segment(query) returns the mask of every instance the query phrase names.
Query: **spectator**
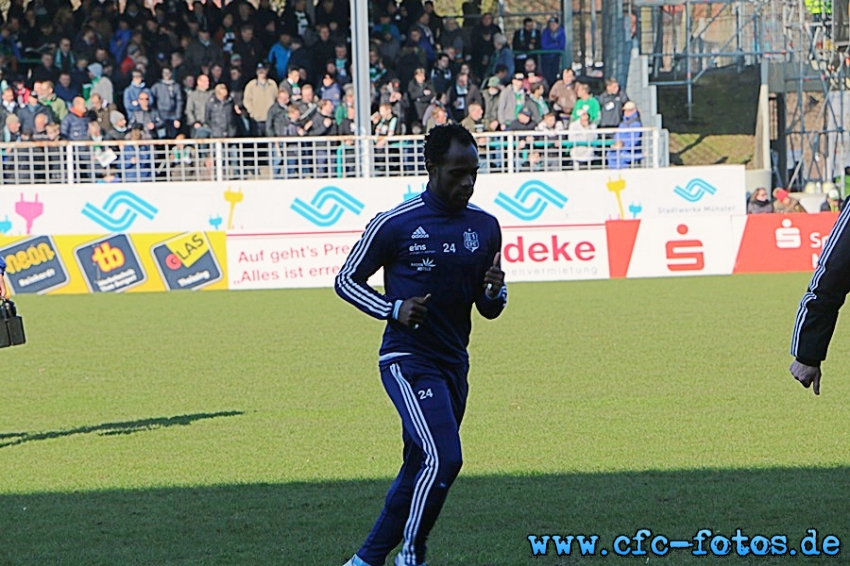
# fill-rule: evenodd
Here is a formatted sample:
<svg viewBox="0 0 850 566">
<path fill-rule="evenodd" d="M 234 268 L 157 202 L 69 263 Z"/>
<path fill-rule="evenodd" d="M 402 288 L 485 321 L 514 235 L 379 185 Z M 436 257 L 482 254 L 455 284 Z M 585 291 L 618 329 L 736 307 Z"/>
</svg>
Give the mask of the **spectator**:
<svg viewBox="0 0 850 566">
<path fill-rule="evenodd" d="M 308 51 L 304 48 L 302 39 L 298 37 L 293 37 L 291 41 L 291 50 L 289 64 L 290 69 L 294 68 L 298 70 L 299 76 L 302 71 L 306 74 L 306 70 L 311 66 L 311 59 Z M 339 66 L 338 69 L 338 76 L 342 76 L 339 72 Z M 303 79 L 307 79 L 306 75 Z"/>
<path fill-rule="evenodd" d="M 192 40 L 186 48 L 185 53 L 185 63 L 187 67 L 187 71 L 192 74 L 199 74 L 202 68 L 208 68 L 215 63 L 224 63 L 224 55 L 222 49 L 216 44 L 211 41 L 209 30 L 205 28 L 199 30 L 197 38 Z"/>
<path fill-rule="evenodd" d="M 44 105 L 50 108 L 52 114 L 57 122 L 61 122 L 68 113 L 68 105 L 62 100 L 57 97 L 54 90 L 54 84 L 50 81 L 45 81 L 40 84 L 39 101 Z"/>
<path fill-rule="evenodd" d="M 138 101 L 138 105 L 129 115 L 129 125 L 130 129 L 139 128 L 145 133 L 144 137 L 152 139 L 161 139 L 165 137 L 165 121 L 161 115 L 151 104 L 151 94 L 144 92 L 139 95 Z"/>
<path fill-rule="evenodd" d="M 458 57 L 462 58 L 467 51 L 464 40 L 463 31 L 458 24 L 456 18 L 447 16 L 444 20 L 444 28 L 440 37 L 440 44 L 445 51 L 450 47 L 453 47 Z"/>
<path fill-rule="evenodd" d="M 206 121 L 206 108 L 210 100 L 212 95 L 209 90 L 210 84 L 209 78 L 205 75 L 199 75 L 196 80 L 196 87 L 187 95 L 186 112 L 187 125 L 190 127 L 190 133 L 192 138 L 205 138 L 210 137 L 211 132 Z"/>
<path fill-rule="evenodd" d="M 598 135 L 595 131 L 597 127 L 591 120 L 588 112 L 581 110 L 578 120 L 571 122 L 569 128 L 569 140 L 572 144 L 570 155 L 575 170 L 581 169 L 583 164 L 588 170 L 595 157 L 595 150 L 592 146 L 591 143 L 598 139 Z"/>
<path fill-rule="evenodd" d="M 99 95 L 104 105 L 111 105 L 114 101 L 114 89 L 113 84 L 110 78 L 103 75 L 104 67 L 99 63 L 93 63 L 88 66 L 87 70 L 90 81 L 91 87 L 89 95 L 90 99 L 95 94 Z"/>
<path fill-rule="evenodd" d="M 536 58 L 536 56 L 530 56 L 527 52 L 532 51 L 536 51 L 540 49 L 540 32 L 535 25 L 534 20 L 527 16 L 523 21 L 523 26 L 515 31 L 513 36 L 512 45 L 513 51 L 515 55 L 515 68 L 523 68 L 527 60 Z"/>
<path fill-rule="evenodd" d="M 477 86 L 469 81 L 469 74 L 464 73 L 457 75 L 457 79 L 449 91 L 448 106 L 451 110 L 451 116 L 454 121 L 459 123 L 466 117 L 468 107 L 474 103 L 479 105 L 483 105 L 483 99 L 480 91 Z"/>
<path fill-rule="evenodd" d="M 485 112 L 484 116 L 484 120 L 487 125 L 488 131 L 496 131 L 501 130 L 498 115 L 499 101 L 503 88 L 500 81 L 497 77 L 491 77 L 486 84 L 486 88 L 482 94 Z"/>
<path fill-rule="evenodd" d="M 0 123 L 5 124 L 5 120 L 8 115 L 13 114 L 17 115 L 19 107 L 13 90 L 11 87 L 7 87 L 2 91 L 2 95 L 0 95 Z"/>
<path fill-rule="evenodd" d="M 558 23 L 558 18 L 553 16 L 549 19 L 548 24 L 541 37 L 541 46 L 544 51 L 554 51 L 557 53 L 548 53 L 541 56 L 541 70 L 542 74 L 547 80 L 551 84 L 556 80 L 557 70 L 560 67 L 562 55 L 565 50 L 566 41 L 565 32 L 562 26 Z"/>
<path fill-rule="evenodd" d="M 376 142 L 376 147 L 383 147 L 386 143 L 386 138 L 396 135 L 399 129 L 399 124 L 398 117 L 392 114 L 392 106 L 388 104 L 381 104 L 377 113 L 373 114 L 371 118 L 373 125 L 372 134 L 380 137 Z"/>
<path fill-rule="evenodd" d="M 172 70 L 166 67 L 162 71 L 162 79 L 152 86 L 151 93 L 155 104 L 155 108 L 164 123 L 164 137 L 168 139 L 175 139 L 177 134 L 181 127 L 184 107 L 184 100 L 182 88 L 173 80 Z"/>
<path fill-rule="evenodd" d="M 415 27 L 410 30 L 407 44 L 409 45 L 418 47 L 420 51 L 424 54 L 426 61 L 426 65 L 429 66 L 435 62 L 436 57 L 436 53 L 433 45 L 424 37 L 420 28 Z"/>
<path fill-rule="evenodd" d="M 532 84 L 541 83 L 544 87 L 544 91 L 548 93 L 550 89 L 550 84 L 548 80 L 537 72 L 537 64 L 535 58 L 527 58 L 524 64 L 522 71 L 526 78 L 523 85 L 526 90 L 530 92 Z"/>
<path fill-rule="evenodd" d="M 216 39 L 220 45 L 224 56 L 230 56 L 233 52 L 237 36 L 236 29 L 234 25 L 234 17 L 233 13 L 225 13 L 222 19 L 221 26 L 216 35 Z"/>
<path fill-rule="evenodd" d="M 61 122 L 61 132 L 65 139 L 72 141 L 80 141 L 88 139 L 88 130 L 89 118 L 85 100 L 80 96 L 74 98 L 70 111 Z"/>
<path fill-rule="evenodd" d="M 19 108 L 17 114 L 20 120 L 22 133 L 29 135 L 34 131 L 35 117 L 38 114 L 43 114 L 47 116 L 49 124 L 57 121 L 50 107 L 40 104 L 38 98 L 37 93 L 33 92 L 29 96 L 25 105 Z"/>
<path fill-rule="evenodd" d="M 334 59 L 335 55 L 336 42 L 331 39 L 330 28 L 326 25 L 318 25 L 318 37 L 316 42 L 310 46 L 311 58 L 311 76 L 316 76 L 321 74 L 324 70 L 326 62 Z"/>
<path fill-rule="evenodd" d="M 845 201 L 841 199 L 839 191 L 834 188 L 828 191 L 825 201 L 821 204 L 820 209 L 821 212 L 841 212 L 844 208 Z"/>
<path fill-rule="evenodd" d="M 172 69 L 172 73 L 175 80 L 182 85 L 189 74 L 182 51 L 173 51 L 170 56 L 170 64 Z"/>
<path fill-rule="evenodd" d="M 519 110 L 516 118 L 510 122 L 506 129 L 509 131 L 531 131 L 535 129 L 536 124 L 533 120 L 531 111 L 528 107 L 524 107 Z"/>
<path fill-rule="evenodd" d="M 371 86 L 373 91 L 377 90 L 377 85 L 383 82 L 387 72 L 379 55 L 376 50 L 372 49 L 369 53 L 369 74 Z"/>
<path fill-rule="evenodd" d="M 296 67 L 291 67 L 289 71 L 286 79 L 280 86 L 280 88 L 285 90 L 288 92 L 291 102 L 297 102 L 301 100 L 301 80 L 300 69 Z"/>
<path fill-rule="evenodd" d="M 127 139 L 128 134 L 127 121 L 124 115 L 120 111 L 112 110 L 110 114 L 109 120 L 111 127 L 107 132 L 105 139 L 115 141 Z"/>
<path fill-rule="evenodd" d="M 521 74 L 514 74 L 511 85 L 503 90 L 498 101 L 498 120 L 502 130 L 508 129 L 513 122 L 517 120 L 520 112 L 526 105 L 527 97 L 526 93 L 522 88 L 522 83 L 525 77 Z"/>
<path fill-rule="evenodd" d="M 110 113 L 113 111 L 111 105 L 104 105 L 103 101 L 98 93 L 95 93 L 90 96 L 87 106 L 89 108 L 92 121 L 97 122 L 104 134 L 108 134 L 112 127 L 110 120 Z"/>
<path fill-rule="evenodd" d="M 206 106 L 204 123 L 209 127 L 212 138 L 223 138 L 234 137 L 236 133 L 236 127 L 235 118 L 241 114 L 241 110 L 234 102 L 225 85 L 221 84 L 215 87 L 214 95 L 209 101 Z"/>
<path fill-rule="evenodd" d="M 293 38 L 296 36 L 306 38 L 313 27 L 313 24 L 307 11 L 306 0 L 289 0 L 283 12 L 282 17 L 282 26 Z"/>
<path fill-rule="evenodd" d="M 549 107 L 544 97 L 544 92 L 545 88 L 541 80 L 540 82 L 533 83 L 527 103 L 532 113 L 532 119 L 536 124 L 541 122 L 544 116 L 550 112 Z"/>
<path fill-rule="evenodd" d="M 773 204 L 765 188 L 759 186 L 750 197 L 747 206 L 747 214 L 773 213 L 774 209 Z"/>
<path fill-rule="evenodd" d="M 442 105 L 434 107 L 429 118 L 426 123 L 425 133 L 427 134 L 436 127 L 446 125 L 450 123 L 450 121 L 447 110 Z"/>
<path fill-rule="evenodd" d="M 573 109 L 571 117 L 573 121 L 577 120 L 581 111 L 587 112 L 592 122 L 597 125 L 599 124 L 601 111 L 600 105 L 597 99 L 591 95 L 589 84 L 579 83 L 576 88 L 578 98 Z"/>
<path fill-rule="evenodd" d="M 121 61 L 125 58 L 127 49 L 129 45 L 132 34 L 129 20 L 124 17 L 118 18 L 118 28 L 114 33 L 109 43 L 110 51 L 116 61 Z"/>
<path fill-rule="evenodd" d="M 495 32 L 491 26 L 476 25 L 471 32 L 470 62 L 475 75 L 481 77 L 487 76 L 488 70 L 492 68 L 492 60 L 495 50 L 493 38 Z"/>
<path fill-rule="evenodd" d="M 333 102 L 329 100 L 323 99 L 318 102 L 316 111 L 310 121 L 310 126 L 307 130 L 307 135 L 312 136 L 333 136 L 337 135 L 337 127 L 334 118 L 334 111 Z"/>
<path fill-rule="evenodd" d="M 286 30 L 282 30 L 279 36 L 279 41 L 273 45 L 268 55 L 268 61 L 272 68 L 272 74 L 277 81 L 282 82 L 287 76 L 287 69 L 289 64 L 291 53 L 291 36 Z"/>
<path fill-rule="evenodd" d="M 290 102 L 289 93 L 284 89 L 278 90 L 276 101 L 270 108 L 267 115 L 266 134 L 270 137 L 282 137 L 286 135 L 286 129 L 289 123 L 289 119 L 288 114 Z"/>
<path fill-rule="evenodd" d="M 121 167 L 123 171 L 122 176 L 125 181 L 142 181 L 152 179 L 154 168 L 154 163 L 150 145 L 137 143 L 145 138 L 142 130 L 138 125 L 129 131 L 127 139 L 136 143 L 122 145 L 121 150 Z"/>
<path fill-rule="evenodd" d="M 58 82 L 59 69 L 54 66 L 54 58 L 53 54 L 49 52 L 46 52 L 41 55 L 41 65 L 33 69 L 32 70 L 30 76 L 31 84 L 36 82 L 51 81 L 54 83 Z"/>
<path fill-rule="evenodd" d="M 553 112 L 549 112 L 543 116 L 542 120 L 536 126 L 535 130 L 543 133 L 549 136 L 553 136 L 565 130 L 563 121 L 558 120 L 557 114 Z"/>
<path fill-rule="evenodd" d="M 145 93 L 149 95 L 148 100 L 150 101 L 151 90 L 146 86 L 143 76 L 143 72 L 138 69 L 132 69 L 132 81 L 123 92 L 123 102 L 125 110 L 132 117 L 132 112 L 139 107 L 138 99 L 141 94 Z"/>
<path fill-rule="evenodd" d="M 47 129 L 49 125 L 46 115 L 42 114 L 35 115 L 35 117 L 33 130 L 29 137 L 30 140 L 35 142 L 44 141 L 50 141 L 50 137 Z"/>
<path fill-rule="evenodd" d="M 266 124 L 269 110 L 277 98 L 278 86 L 273 79 L 268 78 L 268 69 L 263 62 L 257 64 L 256 71 L 256 78 L 249 81 L 245 88 L 243 103 L 248 116 L 253 122 L 253 130 L 258 137 L 266 137 Z"/>
<path fill-rule="evenodd" d="M 295 102 L 301 112 L 301 119 L 305 122 L 313 118 L 313 114 L 317 109 L 317 102 L 315 98 L 314 90 L 311 84 L 307 83 L 302 87 L 301 94 L 301 99 Z"/>
<path fill-rule="evenodd" d="M 437 58 L 436 63 L 431 72 L 430 79 L 435 91 L 440 92 L 447 92 L 451 87 L 453 80 L 453 74 L 450 65 L 450 60 L 448 55 L 442 52 Z"/>
<path fill-rule="evenodd" d="M 342 103 L 336 110 L 335 115 L 335 120 L 340 127 L 341 132 L 342 130 L 342 125 L 348 116 L 350 111 L 356 113 L 356 109 L 354 105 L 355 98 L 353 85 L 346 85 L 343 89 L 344 93 Z M 382 101 L 382 103 L 388 103 L 392 105 L 393 103 L 386 101 Z"/>
<path fill-rule="evenodd" d="M 333 32 L 333 27 L 344 30 L 348 30 L 350 26 L 350 6 L 348 0 L 322 0 L 316 2 L 315 17 L 315 25 L 328 25 Z"/>
<path fill-rule="evenodd" d="M 437 14 L 433 0 L 426 0 L 423 4 L 424 13 L 428 15 L 427 24 L 429 27 L 436 42 L 442 42 L 442 34 L 444 25 L 444 21 L 443 17 Z"/>
<path fill-rule="evenodd" d="M 434 85 L 430 81 L 426 80 L 426 72 L 424 68 L 420 67 L 414 71 L 414 77 L 408 85 L 407 92 L 410 103 L 414 111 L 411 117 L 411 121 L 417 121 L 423 123 L 425 111 L 434 99 L 435 93 Z"/>
<path fill-rule="evenodd" d="M 640 131 L 628 131 L 642 128 L 638 110 L 634 102 L 630 101 L 623 104 L 624 115 L 614 139 L 613 150 L 608 152 L 608 166 L 615 169 L 627 168 L 643 159 L 642 151 L 642 135 Z M 591 113 L 591 122 L 593 117 Z"/>
<path fill-rule="evenodd" d="M 76 58 L 71 49 L 71 39 L 64 37 L 59 41 L 59 45 L 54 55 L 54 66 L 61 71 L 70 72 L 76 64 Z"/>
<path fill-rule="evenodd" d="M 777 188 L 772 192 L 775 199 L 773 204 L 775 213 L 803 213 L 807 212 L 806 210 L 797 199 L 791 197 L 787 190 L 783 188 Z"/>
<path fill-rule="evenodd" d="M 244 69 L 255 69 L 258 63 L 264 59 L 263 55 L 263 47 L 254 36 L 254 29 L 252 24 L 246 23 L 241 26 L 239 38 L 235 42 L 233 50 L 234 54 L 239 54 L 242 59 L 242 64 Z"/>
<path fill-rule="evenodd" d="M 623 105 L 629 100 L 627 95 L 620 86 L 616 78 L 611 77 L 606 80 L 606 91 L 599 98 L 599 102 L 601 109 L 601 116 L 599 126 L 602 128 L 614 128 L 618 127 L 622 119 L 623 113 Z"/>
<path fill-rule="evenodd" d="M 3 131 L 3 139 L 4 143 L 13 143 L 22 141 L 22 128 L 20 119 L 14 114 L 9 114 L 5 120 L 5 125 Z"/>
<path fill-rule="evenodd" d="M 495 73 L 496 67 L 503 64 L 507 70 L 507 76 L 512 76 L 515 72 L 514 55 L 507 43 L 507 39 L 504 34 L 498 33 L 493 37 L 494 53 L 491 64 L 491 72 Z"/>
<path fill-rule="evenodd" d="M 335 79 L 335 73 L 325 72 L 322 78 L 322 83 L 319 94 L 320 99 L 326 99 L 332 101 L 335 109 L 340 105 L 342 97 L 342 89 Z M 399 98 L 401 95 L 399 92 Z"/>
<path fill-rule="evenodd" d="M 66 105 L 66 107 L 70 105 L 74 97 L 81 95 L 81 92 L 72 86 L 70 73 L 62 71 L 59 76 L 59 81 L 56 86 L 55 95 L 59 99 Z"/>
<path fill-rule="evenodd" d="M 549 101 L 553 103 L 552 107 L 561 114 L 561 116 L 571 117 L 574 108 L 577 100 L 577 96 L 575 88 L 575 73 L 572 68 L 568 67 L 563 70 L 562 78 L 554 83 L 549 93 Z"/>
<path fill-rule="evenodd" d="M 377 53 L 388 69 L 395 70 L 397 67 L 397 62 L 401 53 L 401 44 L 399 40 L 392 36 L 392 32 L 386 31 L 381 38 L 379 43 L 376 48 Z"/>
<path fill-rule="evenodd" d="M 484 118 L 484 110 L 482 105 L 477 102 L 471 102 L 468 107 L 468 114 L 459 124 L 474 134 L 486 132 L 489 128 Z"/>
</svg>

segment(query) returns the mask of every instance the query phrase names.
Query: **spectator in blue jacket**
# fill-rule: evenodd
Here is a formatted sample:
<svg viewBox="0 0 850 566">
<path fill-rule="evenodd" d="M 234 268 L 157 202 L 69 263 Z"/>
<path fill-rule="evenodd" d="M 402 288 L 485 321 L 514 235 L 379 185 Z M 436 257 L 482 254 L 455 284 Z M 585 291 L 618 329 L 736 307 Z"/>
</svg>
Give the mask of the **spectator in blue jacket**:
<svg viewBox="0 0 850 566">
<path fill-rule="evenodd" d="M 495 50 L 491 62 L 491 68 L 490 76 L 495 75 L 495 69 L 503 64 L 507 69 L 506 77 L 512 77 L 515 73 L 515 66 L 514 55 L 511 49 L 508 45 L 507 37 L 501 33 L 496 33 L 493 37 L 493 43 Z"/>
<path fill-rule="evenodd" d="M 268 55 L 268 61 L 273 71 L 273 76 L 279 84 L 287 77 L 287 72 L 291 54 L 291 35 L 286 31 L 282 31 L 279 37 L 279 41 L 272 46 Z"/>
<path fill-rule="evenodd" d="M 152 97 L 150 89 L 145 85 L 143 73 L 140 69 L 133 69 L 132 74 L 132 82 L 125 88 L 123 95 L 123 102 L 127 115 L 131 115 L 133 111 L 139 108 L 138 100 L 140 93 L 145 92 Z"/>
<path fill-rule="evenodd" d="M 85 100 L 82 96 L 78 96 L 73 99 L 72 106 L 69 113 L 61 122 L 61 133 L 68 141 L 80 141 L 88 139 L 89 118 Z"/>
<path fill-rule="evenodd" d="M 541 49 L 548 51 L 556 51 L 559 53 L 552 53 L 541 55 L 541 74 L 545 77 L 549 84 L 553 84 L 558 78 L 559 69 L 561 68 L 561 58 L 566 46 L 566 38 L 564 28 L 559 25 L 558 18 L 553 16 L 549 19 L 548 24 L 541 37 Z"/>
<path fill-rule="evenodd" d="M 642 148 L 642 132 L 633 130 L 642 128 L 639 111 L 632 100 L 623 105 L 623 121 L 619 124 L 618 131 L 615 135 L 612 150 L 608 152 L 608 167 L 615 169 L 629 168 L 643 159 Z"/>
</svg>

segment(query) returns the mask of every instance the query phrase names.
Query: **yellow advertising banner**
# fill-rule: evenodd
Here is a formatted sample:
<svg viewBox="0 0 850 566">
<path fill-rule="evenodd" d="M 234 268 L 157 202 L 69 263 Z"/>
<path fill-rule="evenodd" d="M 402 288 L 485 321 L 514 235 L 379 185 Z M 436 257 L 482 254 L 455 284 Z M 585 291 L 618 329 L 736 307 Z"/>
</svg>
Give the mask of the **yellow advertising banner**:
<svg viewBox="0 0 850 566">
<path fill-rule="evenodd" d="M 141 292 L 183 290 L 220 290 L 228 288 L 225 232 L 190 232 L 186 233 L 35 236 L 0 236 L 0 254 L 8 264 L 6 274 L 12 294 L 77 294 L 111 292 Z"/>
</svg>

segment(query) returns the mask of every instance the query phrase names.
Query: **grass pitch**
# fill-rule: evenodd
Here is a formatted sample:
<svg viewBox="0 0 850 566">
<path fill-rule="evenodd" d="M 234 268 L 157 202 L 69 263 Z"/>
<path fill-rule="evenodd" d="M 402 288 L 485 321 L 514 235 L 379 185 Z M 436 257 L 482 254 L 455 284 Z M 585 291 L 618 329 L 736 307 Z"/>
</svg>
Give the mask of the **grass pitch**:
<svg viewBox="0 0 850 566">
<path fill-rule="evenodd" d="M 4 363 L 0 386 L 0 565 L 341 565 L 357 548 L 370 528 L 401 458 L 399 421 L 379 381 L 376 358 L 383 326 L 338 299 L 329 290 L 189 293 L 16 298 L 28 332 L 27 346 L 0 350 Z M 833 342 L 819 399 L 788 375 L 790 333 L 807 274 L 511 285 L 508 310 L 494 323 L 475 317 L 469 404 L 462 430 L 465 463 L 430 541 L 431 566 L 602 563 L 620 558 L 532 557 L 527 535 L 599 534 L 601 547 L 611 548 L 613 537 L 646 528 L 671 538 L 688 538 L 704 527 L 730 537 L 738 527 L 748 536 L 786 534 L 793 548 L 811 527 L 850 543 L 850 384 L 846 372 L 850 359 L 841 322 Z M 638 559 L 651 564 L 703 564 L 720 562 L 673 550 L 668 556 Z M 789 558 L 724 558 L 733 564 L 781 564 Z M 802 560 L 846 565 L 849 546 L 838 557 Z"/>
</svg>

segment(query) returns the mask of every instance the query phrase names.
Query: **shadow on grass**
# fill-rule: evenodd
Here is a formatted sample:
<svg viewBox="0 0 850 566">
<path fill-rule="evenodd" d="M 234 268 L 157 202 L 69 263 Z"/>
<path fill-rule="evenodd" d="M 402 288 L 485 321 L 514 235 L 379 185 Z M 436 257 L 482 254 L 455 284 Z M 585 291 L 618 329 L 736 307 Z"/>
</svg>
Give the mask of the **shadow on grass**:
<svg viewBox="0 0 850 566">
<path fill-rule="evenodd" d="M 807 529 L 817 528 L 819 542 L 829 533 L 850 545 L 850 467 L 826 469 L 764 469 L 472 477 L 460 475 L 432 536 L 428 561 L 432 566 L 465 565 L 471 566 L 621 562 L 617 556 L 596 559 L 553 555 L 532 558 L 528 535 L 599 534 L 601 547 L 610 548 L 615 536 L 645 528 L 673 539 L 688 539 L 703 527 L 729 537 L 739 528 L 746 536 L 787 534 L 790 549 L 798 546 Z M 357 548 L 377 515 L 389 480 L 367 480 L 305 483 L 233 485 L 210 487 L 0 495 L 0 566 L 60 564 L 93 566 L 98 565 L 342 565 Z M 698 558 L 676 549 L 665 557 L 650 556 L 649 564 L 786 564 L 789 557 Z M 847 549 L 839 557 L 795 558 L 797 562 L 847 563 Z"/>
<path fill-rule="evenodd" d="M 177 426 L 187 426 L 197 421 L 216 418 L 243 415 L 242 411 L 226 411 L 213 413 L 201 413 L 168 417 L 153 418 L 130 421 L 105 423 L 63 430 L 39 432 L 5 433 L 0 433 L 0 449 L 25 443 L 43 440 L 53 439 L 82 434 L 96 433 L 103 436 L 125 435 L 162 428 Z"/>
</svg>

